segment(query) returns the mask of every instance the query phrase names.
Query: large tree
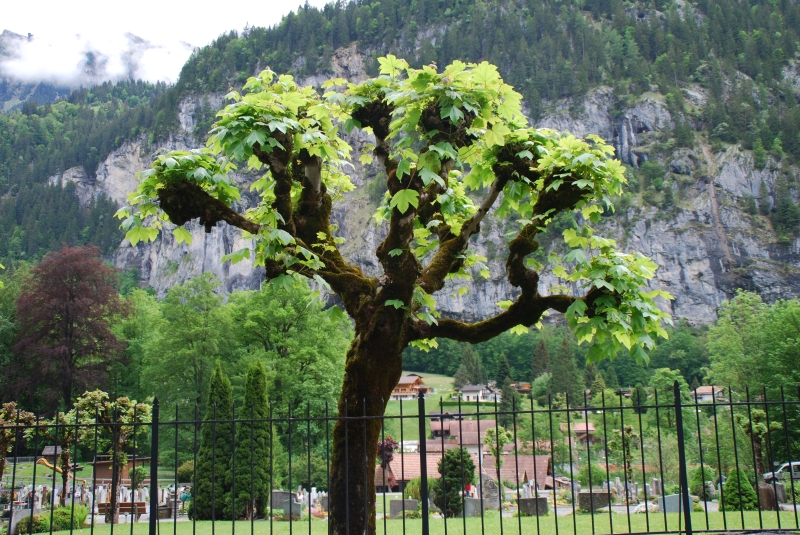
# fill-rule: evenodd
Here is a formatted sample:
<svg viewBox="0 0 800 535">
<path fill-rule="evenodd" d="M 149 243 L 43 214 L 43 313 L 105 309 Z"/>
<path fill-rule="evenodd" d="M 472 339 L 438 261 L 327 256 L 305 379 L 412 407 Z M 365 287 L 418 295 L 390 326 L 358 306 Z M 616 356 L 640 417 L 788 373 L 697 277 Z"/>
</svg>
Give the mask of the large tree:
<svg viewBox="0 0 800 535">
<path fill-rule="evenodd" d="M 356 84 L 337 79 L 324 84 L 324 94 L 267 70 L 245 83 L 244 94 L 230 92 L 232 103 L 219 113 L 206 150 L 176 151 L 157 158 L 130 199 L 132 205 L 118 212 L 131 242 L 156 239 L 165 219 L 179 226 L 196 218 L 207 231 L 221 221 L 241 228 L 255 245 L 230 254 L 232 261 L 253 255 L 266 269 L 266 278 L 279 286 L 292 275 L 309 277 L 335 294 L 354 323 L 355 335 L 348 354 L 338 413 L 381 415 L 402 372 L 402 350 L 410 344 L 429 348 L 438 337 L 478 344 L 509 330 L 519 333 L 538 323 L 547 309 L 563 312 L 580 341 L 596 340 L 586 358 L 595 360 L 624 348 L 641 360 L 652 345 L 666 316 L 653 302 L 662 292 L 645 290 L 657 266 L 638 252 L 619 252 L 614 241 L 596 235 L 593 228 L 625 182 L 622 164 L 610 158 L 614 149 L 595 136 L 585 141 L 549 130 L 531 129 L 521 110 L 521 96 L 502 80 L 493 65 L 455 62 L 439 73 L 434 65 L 415 70 L 393 56 L 379 59 L 380 76 Z M 342 130 L 362 129 L 375 138 L 360 159 L 367 164 L 374 156 L 385 174 L 387 191 L 375 219 L 386 227 L 386 236 L 375 251 L 382 273 L 371 278 L 341 254 L 331 209 L 353 185 L 343 170 L 348 168 L 351 148 L 340 135 Z M 507 248 L 505 275 L 516 297 L 500 304 L 495 315 L 474 323 L 438 317 L 435 294 L 446 287 L 452 291 L 473 275 L 494 276 L 471 245 L 487 214 L 517 226 Z M 346 449 L 345 425 L 341 419 L 335 425 L 331 477 L 331 532 L 345 533 L 348 518 L 351 532 L 374 533 L 374 461 L 364 462 L 361 448 Z M 581 211 L 581 225 L 563 232 L 570 252 L 562 258 L 554 254 L 548 264 L 565 285 L 548 290 L 539 287 L 539 274 L 545 267 L 531 256 L 539 247 L 536 237 L 558 213 Z M 239 161 L 265 173 L 250 186 L 261 194 L 261 203 L 243 214 L 232 208 L 241 195 L 229 175 Z M 365 436 L 370 460 L 377 456 L 380 418 L 347 423 L 350 436 Z M 172 231 L 178 240 L 191 239 L 185 228 Z"/>
<path fill-rule="evenodd" d="M 0 405 L 0 480 L 1 482 L 6 466 L 6 457 L 8 453 L 12 451 L 13 445 L 24 438 L 24 426 L 32 426 L 35 422 L 35 417 L 32 413 L 21 410 L 15 402 L 8 402 Z"/>
<path fill-rule="evenodd" d="M 66 246 L 59 251 L 48 253 L 40 264 L 32 268 L 17 300 L 17 321 L 20 327 L 19 340 L 15 347 L 16 358 L 13 365 L 17 370 L 14 388 L 19 394 L 38 392 L 53 409 L 60 399 L 64 406 L 71 406 L 75 393 L 94 386 L 102 386 L 111 365 L 121 357 L 124 344 L 111 329 L 114 321 L 127 314 L 128 308 L 117 292 L 117 270 L 105 264 L 101 258 L 99 248 L 91 246 L 73 248 Z"/>
</svg>

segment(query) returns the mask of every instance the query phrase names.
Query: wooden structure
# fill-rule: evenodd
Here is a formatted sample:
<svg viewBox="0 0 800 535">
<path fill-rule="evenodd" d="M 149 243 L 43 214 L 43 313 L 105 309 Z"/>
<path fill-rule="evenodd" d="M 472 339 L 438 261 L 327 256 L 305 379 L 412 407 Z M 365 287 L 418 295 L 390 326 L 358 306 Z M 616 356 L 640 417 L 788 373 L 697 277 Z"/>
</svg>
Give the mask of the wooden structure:
<svg viewBox="0 0 800 535">
<path fill-rule="evenodd" d="M 97 455 L 92 462 L 86 463 L 93 466 L 93 479 L 96 479 L 98 483 L 103 482 L 111 482 L 113 475 L 113 463 L 114 459 L 112 455 Z M 118 477 L 122 480 L 130 479 L 130 471 L 135 467 L 142 466 L 150 461 L 150 457 L 136 457 L 135 463 L 132 455 L 128 453 L 128 460 L 127 465 L 123 466 Z"/>
<path fill-rule="evenodd" d="M 393 390 L 390 399 L 394 401 L 407 400 L 411 400 L 417 398 L 420 392 L 427 394 L 430 390 L 430 387 L 425 386 L 421 376 L 414 374 L 409 374 L 411 375 L 402 376 Z"/>
</svg>

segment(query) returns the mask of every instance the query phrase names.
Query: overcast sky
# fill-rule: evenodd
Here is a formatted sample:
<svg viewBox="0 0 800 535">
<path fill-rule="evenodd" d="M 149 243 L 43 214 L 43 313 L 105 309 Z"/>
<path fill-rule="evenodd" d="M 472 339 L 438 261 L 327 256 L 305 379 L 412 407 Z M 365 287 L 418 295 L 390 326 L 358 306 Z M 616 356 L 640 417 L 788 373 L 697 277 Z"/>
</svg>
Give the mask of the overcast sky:
<svg viewBox="0 0 800 535">
<path fill-rule="evenodd" d="M 24 1 L 6 2 L 0 16 L 0 29 L 23 35 L 32 34 L 34 39 L 19 42 L 14 52 L 15 57 L 0 62 L 0 72 L 29 81 L 45 80 L 70 84 L 86 77 L 86 52 L 97 52 L 97 65 L 93 80 L 125 78 L 130 71 L 137 76 L 151 81 L 160 80 L 174 82 L 193 47 L 205 46 L 218 36 L 232 29 L 241 30 L 246 26 L 271 26 L 279 22 L 282 16 L 304 4 L 306 0 L 268 0 L 249 4 L 251 9 L 241 8 L 243 3 L 161 0 L 136 0 L 132 2 L 113 2 L 97 0 L 41 0 L 30 4 Z M 310 5 L 322 7 L 327 0 L 307 0 Z"/>
</svg>

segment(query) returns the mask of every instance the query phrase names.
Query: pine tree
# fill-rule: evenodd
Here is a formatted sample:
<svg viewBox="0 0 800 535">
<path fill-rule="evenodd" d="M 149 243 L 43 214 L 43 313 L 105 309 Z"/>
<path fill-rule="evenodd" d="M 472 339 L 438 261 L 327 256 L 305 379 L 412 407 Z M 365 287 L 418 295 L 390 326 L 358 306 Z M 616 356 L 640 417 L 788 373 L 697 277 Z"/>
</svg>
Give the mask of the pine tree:
<svg viewBox="0 0 800 535">
<path fill-rule="evenodd" d="M 752 485 L 745 472 L 739 468 L 734 468 L 730 472 L 728 477 L 723 487 L 722 496 L 722 509 L 725 511 L 752 511 L 757 509 L 758 502 L 758 498 Z"/>
<path fill-rule="evenodd" d="M 454 378 L 454 388 L 459 389 L 469 383 L 469 375 L 466 367 L 462 362 L 459 366 Z"/>
<path fill-rule="evenodd" d="M 471 345 L 465 347 L 462 357 L 462 364 L 466 369 L 468 381 L 471 384 L 482 384 L 486 382 L 486 374 L 482 364 L 478 355 L 474 350 Z"/>
<path fill-rule="evenodd" d="M 580 373 L 575 360 L 573 347 L 568 337 L 565 336 L 557 351 L 553 356 L 551 362 L 551 368 L 552 372 L 550 387 L 551 392 L 555 394 L 560 393 L 568 393 L 571 405 L 583 400 L 583 395 L 584 387 Z"/>
<path fill-rule="evenodd" d="M 505 354 L 502 352 L 498 359 L 498 363 L 497 370 L 495 375 L 495 379 L 498 385 L 503 385 L 506 378 L 510 378 L 511 374 L 511 369 L 507 358 Z"/>
<path fill-rule="evenodd" d="M 691 495 L 697 496 L 703 501 L 711 501 L 713 496 L 708 487 L 707 482 L 716 480 L 716 473 L 714 469 L 707 465 L 700 465 L 691 473 L 690 488 Z"/>
<path fill-rule="evenodd" d="M 540 336 L 532 356 L 531 381 L 535 380 L 536 378 L 549 371 L 550 367 L 551 356 L 546 343 L 544 336 Z"/>
<path fill-rule="evenodd" d="M 584 372 L 584 385 L 592 385 L 595 381 L 596 377 L 600 374 L 599 370 L 594 363 L 590 363 L 585 366 Z"/>
<path fill-rule="evenodd" d="M 616 390 L 620 388 L 619 380 L 615 369 L 613 365 L 610 365 L 606 370 L 604 376 L 605 383 L 607 387 Z"/>
<path fill-rule="evenodd" d="M 238 423 L 236 432 L 235 479 L 235 508 L 236 516 L 250 519 L 255 512 L 262 516 L 266 511 L 267 501 L 270 486 L 268 469 L 269 449 L 269 411 L 267 397 L 267 377 L 262 361 L 255 361 L 248 368 L 245 383 L 244 401 L 238 416 L 245 420 L 253 420 L 252 423 L 246 421 Z M 231 511 L 227 508 L 226 517 L 231 518 Z"/>
<path fill-rule="evenodd" d="M 605 382 L 602 376 L 599 372 L 594 376 L 594 380 L 590 384 L 590 389 L 593 396 L 601 393 L 605 390 L 606 386 Z"/>
<path fill-rule="evenodd" d="M 632 402 L 636 413 L 644 414 L 648 411 L 644 407 L 647 403 L 648 395 L 644 387 L 641 383 L 638 383 L 634 389 L 632 393 Z"/>
<path fill-rule="evenodd" d="M 232 459 L 233 433 L 232 424 L 223 422 L 232 419 L 233 402 L 230 380 L 222 373 L 221 364 L 217 361 L 215 370 L 210 381 L 207 409 L 201 429 L 201 442 L 198 453 L 197 479 L 193 507 L 193 514 L 198 520 L 227 519 L 224 514 L 226 502 L 229 498 L 231 477 L 230 470 Z"/>
<path fill-rule="evenodd" d="M 507 376 L 502 384 L 501 395 L 501 400 L 499 406 L 499 412 L 504 413 L 498 415 L 498 420 L 501 426 L 509 427 L 513 421 L 512 411 L 518 406 L 517 393 L 512 384 L 511 378 Z"/>
<path fill-rule="evenodd" d="M 463 505 L 462 492 L 465 485 L 475 483 L 475 466 L 471 456 L 465 448 L 448 449 L 438 464 L 438 470 L 441 477 L 439 481 L 439 487 L 444 492 L 437 493 L 434 500 L 436 506 L 445 511 L 447 517 L 456 517 L 461 514 Z"/>
</svg>

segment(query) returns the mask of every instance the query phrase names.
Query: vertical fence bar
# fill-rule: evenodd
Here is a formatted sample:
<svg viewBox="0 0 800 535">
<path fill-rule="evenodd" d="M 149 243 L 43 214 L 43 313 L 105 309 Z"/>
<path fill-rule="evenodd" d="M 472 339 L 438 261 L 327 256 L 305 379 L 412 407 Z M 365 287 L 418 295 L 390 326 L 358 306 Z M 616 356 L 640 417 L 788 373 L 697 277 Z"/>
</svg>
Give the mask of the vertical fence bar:
<svg viewBox="0 0 800 535">
<path fill-rule="evenodd" d="M 288 430 L 287 436 L 288 442 L 288 480 L 289 502 L 289 512 L 288 516 L 289 522 L 289 534 L 292 535 L 293 529 L 294 516 L 293 514 L 294 502 L 292 490 L 292 421 L 291 423 L 292 414 L 291 401 L 288 404 L 288 414 L 287 418 Z M 286 511 L 284 509 L 284 515 L 286 515 Z"/>
<path fill-rule="evenodd" d="M 587 467 L 588 477 L 589 492 L 592 493 L 593 480 L 592 473 L 591 450 L 591 441 L 589 431 L 588 407 L 589 403 L 587 397 L 586 390 L 584 390 L 584 415 L 586 438 Z M 596 531 L 593 506 L 592 508 L 590 516 L 593 535 L 597 532 Z"/>
<path fill-rule="evenodd" d="M 767 390 L 765 385 L 763 388 L 763 394 L 764 410 L 766 417 L 767 439 L 767 466 L 772 467 L 773 458 L 772 447 L 769 411 L 769 406 L 767 402 Z M 778 530 L 781 530 L 780 505 L 778 501 L 777 488 L 777 483 L 776 478 L 772 478 L 772 487 L 775 498 L 776 510 L 776 515 Z M 790 476 L 793 477 L 793 471 L 790 463 Z M 757 475 L 757 480 L 761 477 Z M 760 485 L 760 480 L 758 482 Z"/>
<path fill-rule="evenodd" d="M 727 531 L 727 518 L 725 510 L 723 506 L 724 502 L 722 479 L 724 475 L 722 470 L 720 449 L 716 397 L 716 392 L 712 387 L 712 405 L 715 436 L 715 443 L 717 455 L 720 493 L 718 501 L 720 509 L 722 513 L 723 529 Z"/>
<path fill-rule="evenodd" d="M 516 418 L 517 414 L 516 407 L 516 395 L 512 399 L 512 417 L 515 463 L 515 475 L 516 493 L 517 507 L 518 529 L 518 533 L 522 535 L 521 516 L 521 507 L 520 509 L 521 502 L 519 474 L 518 444 L 517 429 L 517 423 Z"/>
<path fill-rule="evenodd" d="M 466 535 L 467 530 L 466 525 L 466 500 L 468 493 L 466 493 L 466 489 L 464 465 L 463 433 L 463 426 L 462 397 L 459 393 L 458 400 L 459 447 L 460 453 L 459 452 L 461 476 L 461 483 L 462 493 L 464 496 L 462 500 L 462 513 L 463 533 Z M 444 432 L 443 427 L 441 432 Z"/>
<path fill-rule="evenodd" d="M 440 412 L 439 416 L 442 451 L 441 463 L 442 473 L 441 481 L 442 483 L 443 505 L 444 529 L 444 535 L 448 535 L 447 522 L 447 489 L 446 466 L 444 459 L 445 452 L 444 431 L 444 415 L 443 400 L 440 396 Z M 462 508 L 463 506 L 463 499 L 462 501 Z"/>
<path fill-rule="evenodd" d="M 428 486 L 427 477 L 427 461 L 425 423 L 425 404 L 424 393 L 420 391 L 418 397 L 419 442 L 421 478 L 420 486 L 422 514 L 422 535 L 429 535 L 430 531 L 429 526 Z"/>
<path fill-rule="evenodd" d="M 736 434 L 736 425 L 734 411 L 732 388 L 729 385 L 728 389 L 729 393 L 729 399 L 728 401 L 730 409 L 731 421 L 731 429 L 733 441 L 734 457 L 736 470 L 735 474 L 737 478 L 737 488 L 741 490 L 741 484 L 739 464 L 738 448 Z M 739 509 L 740 511 L 741 527 L 744 531 L 745 527 L 744 510 L 741 506 L 741 499 Z"/>
<path fill-rule="evenodd" d="M 389 463 L 385 461 L 385 457 L 393 456 L 393 450 L 386 454 L 385 449 L 386 445 L 385 430 L 385 408 L 384 412 L 381 416 L 381 442 L 382 456 L 380 460 L 380 465 L 382 469 L 383 494 L 382 501 L 383 519 L 384 535 L 387 533 L 387 520 L 386 497 L 387 484 L 386 475 L 386 470 L 389 466 Z M 381 399 L 381 407 L 386 407 L 386 403 L 384 399 Z"/>
<path fill-rule="evenodd" d="M 537 535 L 540 535 L 541 531 L 539 513 L 538 506 L 539 508 L 538 498 L 539 486 L 539 482 L 537 466 L 537 453 L 536 449 L 537 445 L 535 423 L 535 412 L 533 396 L 531 396 L 530 408 L 531 418 L 532 447 L 534 474 L 534 498 L 537 499 L 536 504 L 537 512 L 536 517 Z M 546 473 L 545 475 L 545 487 L 546 485 Z"/>
<path fill-rule="evenodd" d="M 236 468 L 236 443 L 237 435 L 236 425 L 235 400 L 232 404 L 232 415 L 230 428 L 231 436 L 231 494 L 230 501 L 231 505 L 232 535 L 235 535 L 236 507 L 236 481 L 237 477 Z M 177 440 L 177 425 L 176 427 L 176 442 Z M 176 494 L 177 492 L 177 482 L 176 484 Z"/>
<path fill-rule="evenodd" d="M 254 439 L 254 426 L 255 422 L 254 409 L 254 400 L 251 403 L 251 416 L 250 420 L 251 434 L 250 439 L 251 437 L 250 460 L 251 460 L 250 475 L 251 482 L 250 489 L 250 498 L 248 506 L 251 526 L 251 535 L 254 533 L 254 527 L 255 509 L 256 501 L 254 479 L 254 468 L 255 464 L 254 453 L 255 448 Z M 263 481 L 262 483 L 260 492 L 263 492 Z"/>
<path fill-rule="evenodd" d="M 311 527 L 312 515 L 311 513 L 312 509 L 311 492 L 312 486 L 311 463 L 311 449 L 312 445 L 311 438 L 311 428 L 310 405 L 310 401 L 307 401 L 307 445 L 308 453 L 307 451 L 308 483 L 308 517 L 309 523 L 308 527 L 309 531 L 309 535 L 311 535 L 312 525 Z"/>
<path fill-rule="evenodd" d="M 570 493 L 572 505 L 573 535 L 577 535 L 577 525 L 576 508 L 577 496 L 575 492 L 575 486 L 573 455 L 573 446 L 570 410 L 570 400 L 569 393 L 565 391 L 566 420 L 567 432 L 567 441 L 569 460 L 570 482 Z"/>
<path fill-rule="evenodd" d="M 71 463 L 70 472 L 72 475 L 72 502 L 70 518 L 70 533 L 73 532 L 75 508 L 76 472 L 73 468 L 77 465 L 78 452 L 79 420 L 76 413 L 75 415 L 74 444 L 73 454 L 70 459 Z M 133 525 L 133 520 L 130 524 Z M 37 436 L 38 434 L 38 428 L 37 430 Z M 135 458 L 135 452 L 134 454 L 134 460 Z M 135 437 L 134 442 L 135 444 Z M 134 465 L 135 467 L 135 460 Z"/>
<path fill-rule="evenodd" d="M 759 523 L 759 528 L 763 530 L 763 523 L 761 497 L 759 490 L 760 476 L 757 461 L 755 439 L 755 432 L 753 424 L 749 387 L 745 386 L 746 399 L 746 403 L 748 418 L 747 424 L 749 433 L 745 433 L 749 436 L 751 444 L 751 449 L 755 479 L 755 490 L 756 494 Z"/>
<path fill-rule="evenodd" d="M 269 515 L 270 535 L 273 535 L 273 506 L 274 502 L 273 498 L 274 478 L 274 456 L 273 452 L 274 438 L 273 408 L 272 401 L 269 401 L 269 436 L 270 468 L 270 474 L 269 479 L 270 483 L 269 496 Z"/>
<path fill-rule="evenodd" d="M 331 504 L 330 495 L 330 430 L 329 407 L 329 403 L 327 399 L 325 402 L 325 414 L 326 436 L 326 467 L 327 485 L 326 489 L 327 497 L 327 504 L 328 514 L 330 511 L 330 502 Z M 328 523 L 328 533 L 330 534 L 332 530 L 332 525 L 330 521 Z"/>
<path fill-rule="evenodd" d="M 37 464 L 35 461 L 35 454 L 34 459 L 30 497 L 31 499 L 31 512 L 28 524 L 28 533 L 33 534 L 33 521 L 35 494 L 35 485 Z M 54 474 L 55 472 L 55 466 L 58 461 L 57 450 L 58 452 L 58 433 L 56 432 L 54 439 Z M 34 454 L 39 451 L 38 448 L 38 426 L 39 418 L 37 415 L 36 422 L 37 425 L 34 449 Z M 53 508 L 51 508 L 50 533 L 53 533 L 53 521 L 52 523 Z M 56 417 L 56 422 L 58 423 L 59 414 L 57 410 Z M 66 492 L 67 488 L 62 488 L 62 494 Z M 53 479 L 53 487 L 55 487 L 55 476 Z"/>
<path fill-rule="evenodd" d="M 364 479 L 363 483 L 364 495 L 364 522 L 365 530 L 369 532 L 369 494 L 368 475 L 369 471 L 367 467 L 367 429 L 368 423 L 366 405 L 366 399 L 362 397 L 362 451 L 364 466 Z"/>
<path fill-rule="evenodd" d="M 673 386 L 676 415 L 676 420 L 679 460 L 679 476 L 682 494 L 683 513 L 684 521 L 684 528 L 686 535 L 692 535 L 692 524 L 691 513 L 693 509 L 693 503 L 690 496 L 688 482 L 687 464 L 685 448 L 685 443 L 681 402 L 681 392 L 679 383 L 676 380 Z"/>
<path fill-rule="evenodd" d="M 115 525 L 118 519 L 118 489 L 120 482 L 120 477 L 117 459 L 118 453 L 118 435 L 120 432 L 118 418 L 118 407 L 114 403 L 114 407 L 111 427 L 112 431 L 112 462 L 111 505 L 110 504 L 111 517 L 110 534 L 113 535 Z"/>
<path fill-rule="evenodd" d="M 705 482 L 705 467 L 703 453 L 701 429 L 699 404 L 697 400 L 697 396 L 695 396 L 694 409 L 696 419 L 700 467 L 703 490 L 702 496 L 705 521 L 706 525 L 706 530 L 710 530 L 708 511 L 708 502 L 706 499 L 707 490 Z M 712 398 L 713 396 L 713 385 L 712 387 Z"/>
<path fill-rule="evenodd" d="M 179 428 L 179 406 L 176 401 L 175 408 L 175 429 L 174 446 L 175 450 L 174 455 L 174 484 L 175 500 L 171 506 L 173 510 L 173 535 L 177 535 L 177 527 L 178 509 L 177 505 L 180 499 L 180 495 L 178 493 L 178 479 L 177 472 L 178 468 Z M 131 535 L 133 535 L 133 529 L 131 529 Z"/>
<path fill-rule="evenodd" d="M 628 463 L 628 453 L 631 447 L 629 437 L 627 436 L 624 421 L 624 409 L 622 392 L 620 388 L 619 394 L 620 426 L 622 448 L 623 452 L 623 474 L 625 482 L 624 485 L 624 496 L 628 529 L 628 533 L 632 532 L 630 505 L 630 482 Z"/>
<path fill-rule="evenodd" d="M 498 395 L 494 394 L 494 412 L 495 434 L 495 446 L 497 454 L 495 462 L 495 466 L 498 479 L 499 499 L 499 513 L 500 535 L 504 535 L 502 516 L 505 493 L 505 489 L 502 480 L 500 469 L 502 451 L 499 439 L 499 430 L 497 396 Z M 478 435 L 480 438 L 480 422 L 478 422 Z"/>
<path fill-rule="evenodd" d="M 401 445 L 401 481 L 405 482 L 404 461 L 404 452 L 403 448 L 404 438 L 404 428 L 403 407 L 403 397 L 400 397 L 399 402 L 400 431 Z M 402 529 L 404 535 L 406 531 L 405 498 L 405 492 L 403 488 L 403 492 L 401 496 L 402 524 Z"/>
<path fill-rule="evenodd" d="M 158 498 L 158 474 L 157 469 L 158 465 L 159 435 L 159 403 L 158 398 L 154 398 L 152 412 L 151 454 L 150 477 L 150 504 L 149 527 L 149 535 L 157 535 L 158 511 L 157 512 Z M 95 461 L 97 460 L 96 456 L 97 448 L 95 448 Z M 95 428 L 95 435 L 99 431 Z M 97 470 L 95 463 L 95 473 Z M 193 508 L 195 507 L 195 503 L 193 503 Z M 94 489 L 95 494 L 96 496 L 96 489 Z"/>
<path fill-rule="evenodd" d="M 608 437 L 607 410 L 605 402 L 605 392 L 604 389 L 601 393 L 602 416 L 603 424 L 603 441 L 604 455 L 606 467 L 606 478 L 609 488 L 608 490 L 610 495 L 610 464 L 609 460 Z M 610 531 L 613 535 L 613 516 L 612 507 L 609 506 L 609 521 Z"/>
<path fill-rule="evenodd" d="M 548 394 L 548 412 L 550 440 L 551 465 L 553 472 L 553 509 L 554 513 L 555 535 L 559 535 L 558 517 L 557 508 L 557 498 L 555 476 L 555 453 L 554 438 L 553 417 L 552 394 Z"/>
<path fill-rule="evenodd" d="M 197 401 L 195 401 L 194 419 L 195 421 L 193 426 L 194 430 L 193 457 L 192 495 L 192 505 L 191 509 L 192 515 L 192 534 L 196 535 L 196 529 L 197 515 L 195 505 L 195 501 L 197 485 L 197 466 L 198 444 L 199 414 L 199 405 Z M 154 458 L 151 462 L 155 462 Z"/>
<path fill-rule="evenodd" d="M 53 516 L 55 508 L 55 496 L 56 466 L 54 462 L 52 473 L 53 488 L 51 492 L 51 499 L 50 520 L 50 534 L 52 535 L 53 531 Z M 57 438 L 59 434 L 59 430 L 60 420 L 59 416 L 60 412 L 58 410 L 55 415 L 55 432 L 53 446 L 55 452 L 57 445 Z M 34 480 L 35 478 L 36 465 L 34 463 Z M 62 492 L 66 490 L 63 488 Z"/>
<path fill-rule="evenodd" d="M 480 430 L 480 402 L 477 395 L 476 398 L 476 413 L 478 436 L 478 475 L 480 499 L 481 523 L 481 535 L 485 535 L 485 525 L 483 485 L 482 486 L 483 476 L 482 478 L 483 471 L 482 458 L 483 460 L 482 449 L 482 445 L 480 439 L 481 435 Z"/>
<path fill-rule="evenodd" d="M 786 401 L 784 387 L 785 386 L 781 385 L 781 401 L 783 416 L 783 421 L 784 433 L 786 444 L 786 454 L 790 462 L 793 457 L 791 453 L 791 447 L 789 439 L 788 420 L 786 414 Z M 792 500 L 795 518 L 795 527 L 800 529 L 800 525 L 798 522 L 798 518 L 797 505 L 795 497 L 795 489 L 793 471 L 792 472 L 792 477 L 790 477 L 790 483 Z M 800 401 L 800 392 L 798 398 Z"/>
<path fill-rule="evenodd" d="M 642 467 L 642 481 L 644 494 L 645 508 L 646 529 L 649 533 L 651 531 L 649 513 L 649 498 L 647 490 L 647 474 L 645 457 L 644 436 L 644 430 L 642 420 L 643 403 L 642 401 L 643 387 L 641 391 L 635 387 L 637 405 L 635 407 L 635 411 L 638 416 L 640 443 L 640 447 Z M 643 404 L 646 405 L 646 400 Z M 590 478 L 591 476 L 591 469 L 590 471 Z"/>
<path fill-rule="evenodd" d="M 345 497 L 346 507 L 345 511 L 346 529 L 346 533 L 349 535 L 350 531 L 350 509 L 349 476 L 349 446 L 348 423 L 348 400 L 344 399 L 344 420 L 345 442 L 345 490 L 346 488 Z"/>
<path fill-rule="evenodd" d="M 217 424 L 217 407 L 216 402 L 214 402 L 213 409 L 212 438 L 212 468 L 211 491 L 211 499 L 212 513 L 211 518 L 212 522 L 211 527 L 211 531 L 212 535 L 215 535 L 215 531 L 216 511 L 215 507 L 216 503 L 216 443 L 217 434 L 216 430 Z"/>
<path fill-rule="evenodd" d="M 93 465 L 92 486 L 92 501 L 91 514 L 90 535 L 94 535 L 94 526 L 97 490 L 97 471 L 96 464 Z M 95 406 L 95 413 L 94 424 L 90 424 L 94 427 L 94 438 L 93 461 L 97 462 L 98 442 L 98 433 L 97 422 L 98 410 Z M 156 408 L 158 403 L 157 396 L 154 400 L 154 410 L 158 410 Z M 157 412 L 154 421 L 157 421 Z"/>
</svg>

